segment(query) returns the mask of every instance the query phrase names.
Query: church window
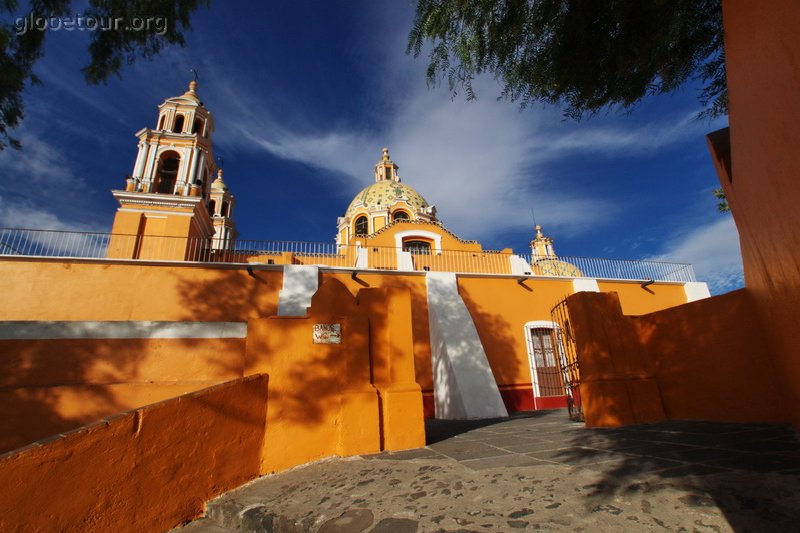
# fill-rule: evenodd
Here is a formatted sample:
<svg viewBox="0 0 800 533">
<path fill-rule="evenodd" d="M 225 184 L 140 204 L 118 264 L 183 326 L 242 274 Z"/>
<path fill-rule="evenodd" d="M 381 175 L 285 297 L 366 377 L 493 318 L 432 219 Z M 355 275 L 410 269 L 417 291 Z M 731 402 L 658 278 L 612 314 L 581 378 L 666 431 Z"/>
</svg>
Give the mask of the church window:
<svg viewBox="0 0 800 533">
<path fill-rule="evenodd" d="M 164 128 L 165 121 L 166 117 L 167 116 L 163 115 L 160 118 L 158 128 L 156 129 L 161 130 L 165 129 Z"/>
<path fill-rule="evenodd" d="M 203 131 L 203 123 L 202 119 L 198 118 L 194 121 L 192 132 L 193 133 L 202 135 Z"/>
<path fill-rule="evenodd" d="M 221 211 L 222 216 L 229 217 L 230 215 L 229 210 L 230 206 L 229 202 L 225 201 L 223 201 Z"/>
<path fill-rule="evenodd" d="M 403 242 L 403 247 L 404 251 L 409 252 L 413 254 L 420 255 L 430 255 L 431 251 L 431 244 L 429 241 L 419 240 L 413 239 L 415 240 L 407 240 Z"/>
<path fill-rule="evenodd" d="M 392 168 L 390 167 L 385 167 L 385 178 L 389 180 L 393 179 L 392 178 Z"/>
<path fill-rule="evenodd" d="M 215 200 L 210 200 L 208 204 L 208 209 L 209 215 L 213 217 L 215 214 L 216 206 L 216 204 Z"/>
<path fill-rule="evenodd" d="M 407 212 L 400 210 L 398 210 L 393 213 L 392 217 L 393 221 L 398 221 L 409 220 L 410 218 Z"/>
<path fill-rule="evenodd" d="M 177 115 L 174 126 L 173 131 L 177 133 L 182 133 L 184 128 L 185 119 L 184 115 Z"/>
<path fill-rule="evenodd" d="M 155 192 L 163 194 L 172 194 L 175 188 L 180 160 L 179 156 L 174 152 L 167 152 L 162 156 L 156 183 L 156 188 Z"/>
<path fill-rule="evenodd" d="M 361 216 L 356 219 L 355 224 L 355 236 L 366 236 L 368 233 L 368 220 L 366 216 Z"/>
</svg>

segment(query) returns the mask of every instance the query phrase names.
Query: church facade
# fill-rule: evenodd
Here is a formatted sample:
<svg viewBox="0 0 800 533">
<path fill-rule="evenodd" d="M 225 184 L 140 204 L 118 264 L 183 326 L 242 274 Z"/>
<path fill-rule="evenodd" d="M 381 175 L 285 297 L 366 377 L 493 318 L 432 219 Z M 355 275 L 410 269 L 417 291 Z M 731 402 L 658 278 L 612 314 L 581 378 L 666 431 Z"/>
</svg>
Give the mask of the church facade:
<svg viewBox="0 0 800 533">
<path fill-rule="evenodd" d="M 552 240 L 537 226 L 528 251 L 485 250 L 479 242 L 462 239 L 444 226 L 434 205 L 401 177 L 400 168 L 384 147 L 374 167 L 371 180 L 335 221 L 336 241 L 320 244 L 271 242 L 241 245 L 234 221 L 235 200 L 213 155 L 214 118 L 199 98 L 195 81 L 184 94 L 166 99 L 159 107 L 154 127 L 138 130 L 138 155 L 123 189 L 111 191 L 119 204 L 111 231 L 95 251 L 78 256 L 71 246 L 56 247 L 44 254 L 32 245 L 50 238 L 44 233 L 16 231 L 14 239 L 3 236 L 2 268 L 9 279 L 25 279 L 8 290 L 17 307 L 0 311 L 0 321 L 8 321 L 0 346 L 27 365 L 0 397 L 17 412 L 3 443 L 7 449 L 119 412 L 250 375 L 254 360 L 268 352 L 272 362 L 258 367 L 277 388 L 277 368 L 287 364 L 305 364 L 287 379 L 307 396 L 345 393 L 333 387 L 325 393 L 316 393 L 309 364 L 322 348 L 316 334 L 364 358 L 353 368 L 369 368 L 362 384 L 374 397 L 367 408 L 410 413 L 415 422 L 400 422 L 418 432 L 422 418 L 491 418 L 522 410 L 562 407 L 580 402 L 580 392 L 569 376 L 570 328 L 553 313 L 565 296 L 584 291 L 617 294 L 622 313 L 641 315 L 709 296 L 707 286 L 694 280 L 690 265 L 557 257 Z M 322 313 L 325 320 L 307 324 L 309 331 L 257 353 L 254 331 L 269 337 L 296 320 L 308 321 Z M 404 378 L 396 382 L 392 368 L 404 368 Z M 301 456 L 304 461 L 325 455 L 322 451 Z M 42 354 L 57 350 L 65 356 L 56 359 Z M 57 379 L 60 374 L 73 376 L 67 384 Z M 386 379 L 377 378 L 382 363 Z"/>
<path fill-rule="evenodd" d="M 139 153 L 125 189 L 112 191 L 119 204 L 108 246 L 108 258 L 157 261 L 186 261 L 207 264 L 246 264 L 282 278 L 275 304 L 275 316 L 303 316 L 324 279 L 350 275 L 350 291 L 355 295 L 368 277 L 378 276 L 381 282 L 368 281 L 368 286 L 403 286 L 412 293 L 416 378 L 422 389 L 425 417 L 466 418 L 505 416 L 509 411 L 566 406 L 570 399 L 562 369 L 566 362 L 563 335 L 550 313 L 560 298 L 577 291 L 617 292 L 626 312 L 650 312 L 709 295 L 705 284 L 662 272 L 635 273 L 630 280 L 584 273 L 577 262 L 557 257 L 552 241 L 537 225 L 530 250 L 516 255 L 513 250 L 484 250 L 479 242 L 460 238 L 443 225 L 434 206 L 401 178 L 400 169 L 385 147 L 373 169 L 373 182 L 357 193 L 336 224 L 336 242 L 319 244 L 270 243 L 246 249 L 238 248 L 233 213 L 235 200 L 214 160 L 211 138 L 214 128 L 213 118 L 197 95 L 197 83 L 193 81 L 183 95 L 167 99 L 160 106 L 155 129 L 144 128 L 137 133 Z"/>
</svg>

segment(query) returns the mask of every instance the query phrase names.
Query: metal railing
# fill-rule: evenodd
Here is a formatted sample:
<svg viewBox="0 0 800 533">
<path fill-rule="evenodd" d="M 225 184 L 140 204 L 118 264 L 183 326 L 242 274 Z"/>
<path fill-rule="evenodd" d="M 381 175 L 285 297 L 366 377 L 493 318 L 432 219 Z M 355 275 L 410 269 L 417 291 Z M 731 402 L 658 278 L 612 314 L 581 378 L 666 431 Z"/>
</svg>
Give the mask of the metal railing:
<svg viewBox="0 0 800 533">
<path fill-rule="evenodd" d="M 644 260 L 624 260 L 561 256 L 554 258 L 478 249 L 470 250 L 405 250 L 395 247 L 341 245 L 315 242 L 238 240 L 234 241 L 180 237 L 0 228 L 0 256 L 62 257 L 70 258 L 147 260 L 230 263 L 282 264 L 305 264 L 373 270 L 420 271 L 545 276 L 550 277 L 644 280 L 681 282 L 696 281 L 690 264 Z"/>
</svg>

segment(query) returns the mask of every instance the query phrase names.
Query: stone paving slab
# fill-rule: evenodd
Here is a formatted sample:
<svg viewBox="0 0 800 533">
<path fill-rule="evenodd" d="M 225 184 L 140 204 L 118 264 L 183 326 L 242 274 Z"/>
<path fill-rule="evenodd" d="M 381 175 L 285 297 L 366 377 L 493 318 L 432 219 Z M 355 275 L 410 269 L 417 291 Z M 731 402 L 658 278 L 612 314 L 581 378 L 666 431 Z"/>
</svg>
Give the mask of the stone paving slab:
<svg viewBox="0 0 800 533">
<path fill-rule="evenodd" d="M 208 518 L 188 525 L 187 531 L 214 533 L 221 531 L 354 532 L 587 531 L 797 531 L 800 514 L 800 443 L 790 427 L 696 422 L 674 422 L 609 430 L 591 430 L 570 422 L 563 411 L 520 414 L 504 420 L 465 422 L 432 421 L 428 425 L 429 446 L 423 449 L 323 461 L 260 479 L 208 503 Z"/>
</svg>

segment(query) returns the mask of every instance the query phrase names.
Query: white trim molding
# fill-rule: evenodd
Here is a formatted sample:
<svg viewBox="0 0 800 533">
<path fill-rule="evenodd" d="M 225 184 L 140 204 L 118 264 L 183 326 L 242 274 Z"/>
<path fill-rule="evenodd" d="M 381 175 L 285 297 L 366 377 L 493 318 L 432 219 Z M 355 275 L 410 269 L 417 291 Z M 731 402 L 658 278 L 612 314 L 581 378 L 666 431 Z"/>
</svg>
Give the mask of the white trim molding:
<svg viewBox="0 0 800 533">
<path fill-rule="evenodd" d="M 402 231 L 395 234 L 395 242 L 397 248 L 402 249 L 403 245 L 403 239 L 409 237 L 420 237 L 430 239 L 434 242 L 434 251 L 442 251 L 441 240 L 441 235 L 430 231 L 420 230 L 408 230 L 406 231 Z"/>
<path fill-rule="evenodd" d="M 69 339 L 201 339 L 224 338 L 247 338 L 247 322 L 176 322 L 154 321 L 0 321 L 0 340 L 46 340 Z"/>
</svg>

